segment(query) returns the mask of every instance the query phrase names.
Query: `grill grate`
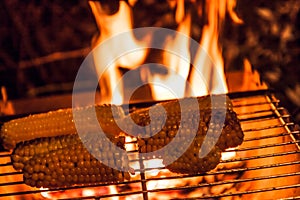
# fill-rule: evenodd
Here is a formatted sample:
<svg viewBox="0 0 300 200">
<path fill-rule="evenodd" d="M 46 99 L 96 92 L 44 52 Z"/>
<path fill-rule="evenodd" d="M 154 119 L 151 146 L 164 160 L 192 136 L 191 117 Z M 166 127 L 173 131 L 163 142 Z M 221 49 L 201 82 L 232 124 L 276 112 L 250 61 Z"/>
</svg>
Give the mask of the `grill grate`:
<svg viewBox="0 0 300 200">
<path fill-rule="evenodd" d="M 257 91 L 253 92 L 247 92 L 230 94 L 234 107 L 234 109 L 237 113 L 244 131 L 245 137 L 243 144 L 236 149 L 230 149 L 225 152 L 230 153 L 236 153 L 235 157 L 226 160 L 222 160 L 217 169 L 204 174 L 190 175 L 180 175 L 168 172 L 164 167 L 158 167 L 148 166 L 138 158 L 135 150 L 131 151 L 132 159 L 132 163 L 139 163 L 140 169 L 136 170 L 136 174 L 130 181 L 114 184 L 100 184 L 89 186 L 77 186 L 66 188 L 38 190 L 25 185 L 23 182 L 21 173 L 14 171 L 11 165 L 9 152 L 2 152 L 0 155 L 0 199 L 14 196 L 17 197 L 25 197 L 32 196 L 37 199 L 42 197 L 39 193 L 47 191 L 53 193 L 65 191 L 78 191 L 78 189 L 96 189 L 95 191 L 103 190 L 111 187 L 115 188 L 115 191 L 89 194 L 75 193 L 79 196 L 62 197 L 62 199 L 100 199 L 114 197 L 119 197 L 124 200 L 126 195 L 131 199 L 159 199 L 163 198 L 180 199 L 206 199 L 215 198 L 228 199 L 251 198 L 256 197 L 259 199 L 269 198 L 271 194 L 273 198 L 285 198 L 300 197 L 300 148 L 299 131 L 294 129 L 294 125 L 285 109 L 279 106 L 279 102 L 271 92 L 267 91 Z M 131 141 L 127 145 L 135 145 L 135 141 Z"/>
</svg>

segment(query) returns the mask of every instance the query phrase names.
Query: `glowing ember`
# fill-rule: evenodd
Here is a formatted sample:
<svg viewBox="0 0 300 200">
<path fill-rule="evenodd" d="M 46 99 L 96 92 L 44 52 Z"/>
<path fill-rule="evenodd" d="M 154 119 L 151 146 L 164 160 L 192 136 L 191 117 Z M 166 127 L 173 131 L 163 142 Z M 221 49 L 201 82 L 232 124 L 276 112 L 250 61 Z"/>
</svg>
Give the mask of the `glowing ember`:
<svg viewBox="0 0 300 200">
<path fill-rule="evenodd" d="M 69 198 L 88 197 L 95 196 L 99 196 L 107 194 L 117 194 L 117 191 L 116 186 L 112 185 L 109 186 L 101 187 L 81 188 L 68 190 L 56 191 L 46 191 L 49 189 L 45 188 L 40 190 L 44 191 L 40 193 L 42 197 L 43 197 L 46 199 L 52 199 L 50 200 Z M 108 199 L 116 200 L 119 199 L 116 197 L 112 197 Z"/>
<path fill-rule="evenodd" d="M 83 189 L 82 193 L 84 197 L 85 196 L 94 196 L 95 194 L 95 190 L 89 189 Z"/>
<path fill-rule="evenodd" d="M 46 191 L 47 192 L 42 192 L 40 193 L 43 197 L 47 199 L 51 199 L 51 197 L 50 193 Z M 39 190 L 43 191 L 44 190 L 48 190 L 48 188 L 42 188 Z"/>
<path fill-rule="evenodd" d="M 229 160 L 236 157 L 236 152 L 232 150 L 234 150 L 237 148 L 228 148 L 228 150 L 227 148 L 228 152 L 222 152 L 221 156 L 221 160 L 226 161 L 224 160 Z"/>
<path fill-rule="evenodd" d="M 109 188 L 109 193 L 112 194 L 117 194 L 118 192 L 116 186 L 112 185 L 107 187 Z M 120 198 L 118 197 L 112 197 L 108 199 L 114 200 L 118 200 Z"/>
</svg>

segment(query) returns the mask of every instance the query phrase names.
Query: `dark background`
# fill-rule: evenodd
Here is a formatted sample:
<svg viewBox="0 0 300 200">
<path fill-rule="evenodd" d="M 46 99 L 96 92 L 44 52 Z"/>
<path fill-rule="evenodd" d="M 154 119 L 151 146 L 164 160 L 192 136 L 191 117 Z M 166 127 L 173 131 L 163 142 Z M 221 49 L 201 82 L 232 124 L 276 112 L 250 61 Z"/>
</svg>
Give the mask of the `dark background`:
<svg viewBox="0 0 300 200">
<path fill-rule="evenodd" d="M 1 0 L 0 5 L 0 86 L 5 86 L 7 90 L 9 99 L 29 98 L 39 96 L 67 92 L 71 92 L 73 81 L 79 67 L 91 45 L 92 38 L 97 34 L 97 27 L 87 1 L 83 0 L 39 0 Z M 300 52 L 300 36 L 299 32 L 300 22 L 300 0 L 276 0 L 272 1 L 256 0 L 238 0 L 236 11 L 245 23 L 241 25 L 234 24 L 227 16 L 225 23 L 225 28 L 220 35 L 226 67 L 226 71 L 242 69 L 242 60 L 247 57 L 255 69 L 259 71 L 263 79 L 270 87 L 275 89 L 277 96 L 281 99 L 282 103 L 290 112 L 298 123 L 300 119 L 300 62 L 299 58 Z M 176 28 L 174 17 L 174 9 L 170 8 L 166 2 L 153 0 L 141 0 L 133 7 L 135 27 L 150 26 L 162 26 L 170 28 Z M 198 16 L 194 9 L 205 6 L 204 1 L 200 0 L 194 5 L 187 4 L 187 9 L 192 9 L 193 19 L 192 37 L 197 40 L 201 34 L 201 26 L 206 23 L 205 14 Z M 42 63 L 38 58 L 49 56 L 48 62 Z M 117 4 L 107 7 L 113 13 L 117 8 Z"/>
</svg>

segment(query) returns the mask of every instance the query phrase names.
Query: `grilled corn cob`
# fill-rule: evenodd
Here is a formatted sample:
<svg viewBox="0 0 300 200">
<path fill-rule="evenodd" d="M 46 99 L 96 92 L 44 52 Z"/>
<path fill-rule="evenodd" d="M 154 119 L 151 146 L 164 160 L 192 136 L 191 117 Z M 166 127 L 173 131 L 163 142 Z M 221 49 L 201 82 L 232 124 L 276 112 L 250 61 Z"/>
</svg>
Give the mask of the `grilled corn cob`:
<svg viewBox="0 0 300 200">
<path fill-rule="evenodd" d="M 73 135 L 65 135 L 53 137 L 50 137 L 40 138 L 32 140 L 19 143 L 18 143 L 11 156 L 12 163 L 14 168 L 17 170 L 22 170 L 26 162 L 35 155 L 47 153 L 53 151 L 60 149 L 66 148 L 75 145 L 82 145 L 82 142 L 80 137 L 76 134 L 71 134 Z M 115 137 L 112 135 L 107 135 L 111 142 L 117 146 L 118 146 L 123 149 L 124 149 L 125 138 L 123 137 Z"/>
<path fill-rule="evenodd" d="M 215 146 L 205 157 L 201 158 L 199 157 L 199 153 L 204 137 L 202 136 L 196 136 L 186 151 L 182 151 L 185 152 L 178 158 L 174 161 L 170 163 L 169 159 L 172 159 L 172 153 L 167 155 L 163 160 L 163 164 L 165 164 L 167 169 L 168 169 L 173 172 L 180 173 L 185 173 L 192 174 L 201 173 L 209 171 L 213 169 L 219 164 L 221 156 L 221 150 L 217 147 Z M 177 147 L 180 148 L 182 144 L 181 138 L 174 144 L 175 146 L 177 142 Z"/>
<path fill-rule="evenodd" d="M 49 188 L 58 187 L 63 187 L 70 186 L 78 184 L 88 184 L 110 182 L 122 181 L 125 179 L 129 179 L 129 175 L 128 172 L 123 173 L 123 172 L 111 168 L 103 164 L 94 158 L 90 156 L 89 152 L 73 146 L 74 147 L 69 148 L 61 149 L 44 154 L 37 155 L 32 158 L 25 164 L 24 171 L 24 179 L 25 183 L 31 186 L 36 187 L 45 187 Z M 120 157 L 115 160 L 109 160 L 112 162 L 122 162 Z"/>
<path fill-rule="evenodd" d="M 16 144 L 22 141 L 25 141 L 42 137 L 51 137 L 61 135 L 73 134 L 76 133 L 76 128 L 73 119 L 73 114 L 80 117 L 76 117 L 78 123 L 83 124 L 86 128 L 86 130 L 92 132 L 95 125 L 90 122 L 89 114 L 93 111 L 92 107 L 88 107 L 84 108 L 79 108 L 74 110 L 70 109 L 61 109 L 56 111 L 52 111 L 47 113 L 36 114 L 21 118 L 12 120 L 3 124 L 0 134 L 1 139 L 5 148 L 10 149 L 14 148 Z M 95 106 L 96 114 L 103 131 L 107 133 L 113 134 L 117 134 L 121 131 L 115 123 L 114 119 L 122 118 L 124 115 L 122 108 L 114 105 L 98 105 L 100 106 Z M 114 117 L 111 110 L 112 108 L 116 111 Z"/>
<path fill-rule="evenodd" d="M 218 109 L 222 109 L 221 105 L 212 108 L 209 106 L 210 102 L 210 97 L 198 97 L 199 109 L 191 107 L 186 110 L 181 111 L 179 101 L 176 100 L 158 104 L 159 106 L 163 106 L 165 108 L 167 117 L 166 122 L 161 129 L 159 125 L 163 120 L 163 116 L 159 113 L 157 114 L 153 112 L 150 120 L 149 109 L 144 109 L 133 112 L 130 116 L 140 127 L 132 127 L 130 131 L 140 131 L 141 133 L 138 139 L 139 149 L 142 153 L 154 151 L 161 148 L 169 143 L 175 136 L 181 126 L 184 134 L 188 134 L 193 129 L 197 128 L 197 132 L 196 136 L 205 136 L 208 130 L 216 131 L 208 135 L 208 140 L 215 136 L 221 130 L 220 136 L 216 145 L 222 150 L 230 147 L 234 147 L 241 144 L 243 140 L 243 133 L 238 119 L 235 112 L 232 110 L 232 106 L 228 98 L 226 98 L 225 122 L 223 123 L 217 119 L 221 119 L 222 112 L 218 112 Z M 215 122 L 210 122 L 211 118 L 211 114 L 213 109 L 215 110 Z M 153 135 L 152 137 L 142 138 L 143 134 L 148 134 Z M 148 124 L 149 128 L 142 128 Z M 185 119 L 187 121 L 181 121 L 181 119 Z M 196 113 L 200 111 L 200 115 Z"/>
<path fill-rule="evenodd" d="M 81 143 L 80 139 L 77 134 L 73 134 L 71 135 L 67 135 L 52 137 L 39 138 L 37 139 L 18 143 L 11 156 L 12 164 L 13 162 L 13 167 L 17 170 L 22 170 L 24 166 L 24 165 L 29 159 L 38 154 L 41 154 L 50 152 L 54 150 L 65 148 L 72 145 L 79 144 Z"/>
<path fill-rule="evenodd" d="M 208 171 L 216 166 L 219 162 L 220 156 L 220 152 L 230 147 L 235 147 L 241 144 L 244 136 L 239 122 L 235 113 L 232 109 L 232 105 L 228 97 L 226 99 L 225 106 L 225 120 L 223 124 L 222 119 L 222 110 L 225 104 L 214 104 L 213 108 L 209 97 L 198 97 L 197 100 L 200 107 L 187 106 L 182 111 L 178 100 L 169 101 L 158 104 L 157 106 L 163 106 L 166 111 L 166 121 L 162 128 L 160 125 L 163 118 L 160 113 L 153 112 L 150 120 L 149 109 L 138 110 L 132 113 L 130 117 L 141 127 L 132 127 L 130 131 L 141 132 L 138 143 L 139 152 L 144 153 L 152 152 L 160 149 L 169 144 L 175 137 L 178 131 L 181 130 L 183 134 L 177 143 L 172 144 L 180 149 L 192 132 L 196 130 L 196 135 L 188 149 L 183 155 L 172 164 L 168 166 L 173 171 L 194 173 Z M 209 154 L 203 158 L 199 158 L 199 151 L 205 137 L 205 142 L 212 143 L 222 130 L 213 150 Z M 164 163 L 168 163 L 168 161 L 173 155 L 169 155 L 164 158 Z M 214 122 L 210 122 L 212 111 L 214 114 Z M 143 134 L 152 135 L 152 137 L 142 138 Z M 148 126 L 147 129 L 143 127 Z M 188 99 L 183 100 L 188 101 Z"/>
<path fill-rule="evenodd" d="M 52 151 L 35 155 L 25 162 L 23 172 L 24 182 L 28 185 L 35 187 L 48 187 L 46 188 L 64 187 L 81 184 L 93 184 L 111 182 L 123 181 L 130 178 L 129 173 L 120 171 L 107 166 L 93 157 L 83 145 L 82 143 L 78 143 L 69 146 L 65 148 L 53 150 Z M 101 157 L 101 161 L 106 161 L 122 168 L 124 171 L 129 170 L 128 163 L 128 158 L 121 154 L 114 154 L 110 149 L 111 142 L 99 147 L 97 147 L 97 141 L 93 146 L 94 148 L 99 148 L 102 150 L 96 151 L 101 155 L 96 155 Z M 115 139 L 119 142 L 118 145 L 124 147 L 124 138 Z"/>
</svg>

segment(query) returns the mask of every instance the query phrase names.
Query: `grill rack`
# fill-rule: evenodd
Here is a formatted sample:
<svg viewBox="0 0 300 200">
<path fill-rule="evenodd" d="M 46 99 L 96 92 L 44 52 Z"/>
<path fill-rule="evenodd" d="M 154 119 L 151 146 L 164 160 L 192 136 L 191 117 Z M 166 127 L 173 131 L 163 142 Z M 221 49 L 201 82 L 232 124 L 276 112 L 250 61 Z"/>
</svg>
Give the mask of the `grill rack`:
<svg viewBox="0 0 300 200">
<path fill-rule="evenodd" d="M 159 195 L 163 192 L 171 193 L 168 196 L 173 199 L 206 199 L 225 198 L 230 199 L 234 197 L 246 197 L 263 195 L 267 196 L 270 193 L 280 193 L 278 197 L 288 199 L 300 197 L 300 135 L 299 131 L 294 129 L 295 125 L 291 120 L 289 115 L 284 108 L 279 106 L 279 101 L 271 91 L 267 90 L 262 90 L 258 91 L 235 93 L 229 94 L 241 123 L 245 136 L 244 142 L 239 148 L 225 151 L 227 152 L 236 152 L 237 156 L 232 159 L 221 161 L 220 165 L 240 162 L 244 164 L 236 168 L 232 168 L 216 170 L 201 174 L 192 175 L 178 174 L 172 174 L 165 177 L 149 176 L 148 173 L 152 170 L 164 171 L 164 167 L 145 167 L 141 159 L 131 161 L 138 161 L 140 165 L 141 170 L 136 170 L 137 176 L 134 180 L 111 184 L 101 184 L 85 186 L 77 186 L 64 188 L 40 190 L 26 186 L 20 178 L 21 173 L 13 170 L 9 160 L 10 156 L 10 152 L 0 152 L 0 198 L 17 197 L 26 197 L 36 195 L 42 192 L 70 191 L 85 188 L 98 188 L 110 186 L 116 186 L 116 188 L 127 188 L 133 185 L 139 185 L 139 188 L 124 189 L 115 193 L 96 195 L 72 197 L 62 199 L 100 199 L 112 197 L 120 197 L 129 196 L 139 199 L 154 199 L 153 194 Z M 193 184 L 170 186 L 159 188 L 149 188 L 149 183 L 171 180 L 177 180 L 184 181 L 192 179 L 197 178 L 202 179 L 200 183 Z M 202 187 L 204 191 L 216 186 L 223 186 L 233 184 L 234 188 L 242 187 L 247 189 L 242 189 L 231 192 L 222 192 L 218 194 L 206 194 L 200 191 Z M 236 178 L 226 180 L 204 181 L 209 176 L 231 175 L 232 174 L 238 174 Z M 272 180 L 279 180 L 280 183 L 282 179 L 291 179 L 288 184 L 273 185 Z M 275 170 L 276 172 L 269 174 L 254 175 L 250 172 L 267 171 Z M 265 187 L 255 187 L 261 182 L 272 182 L 272 184 Z M 194 194 L 190 197 L 183 197 L 177 194 L 188 194 L 190 191 Z M 18 177 L 16 181 L 2 181 L 6 178 L 10 179 L 15 176 Z M 17 191 L 12 191 L 6 192 L 9 187 L 15 187 Z M 255 155 L 250 155 L 256 151 L 264 151 L 264 153 Z M 265 163 L 264 160 L 272 160 L 278 158 L 276 162 Z M 269 154 L 267 150 L 280 148 L 279 152 L 274 152 L 271 150 Z M 255 144 L 264 141 L 270 141 L 269 143 L 259 144 Z M 136 155 L 137 151 L 131 151 L 132 155 Z M 257 164 L 261 159 L 264 164 Z M 278 173 L 276 169 L 284 169 Z M 176 195 L 174 195 L 173 191 L 177 191 Z M 255 124 L 255 127 L 248 125 Z M 254 135 L 259 132 L 261 135 Z M 134 145 L 135 141 L 130 142 Z M 145 103 L 139 106 L 145 106 Z M 280 141 L 275 143 L 271 141 Z M 6 171 L 7 168 L 11 169 Z"/>
</svg>

